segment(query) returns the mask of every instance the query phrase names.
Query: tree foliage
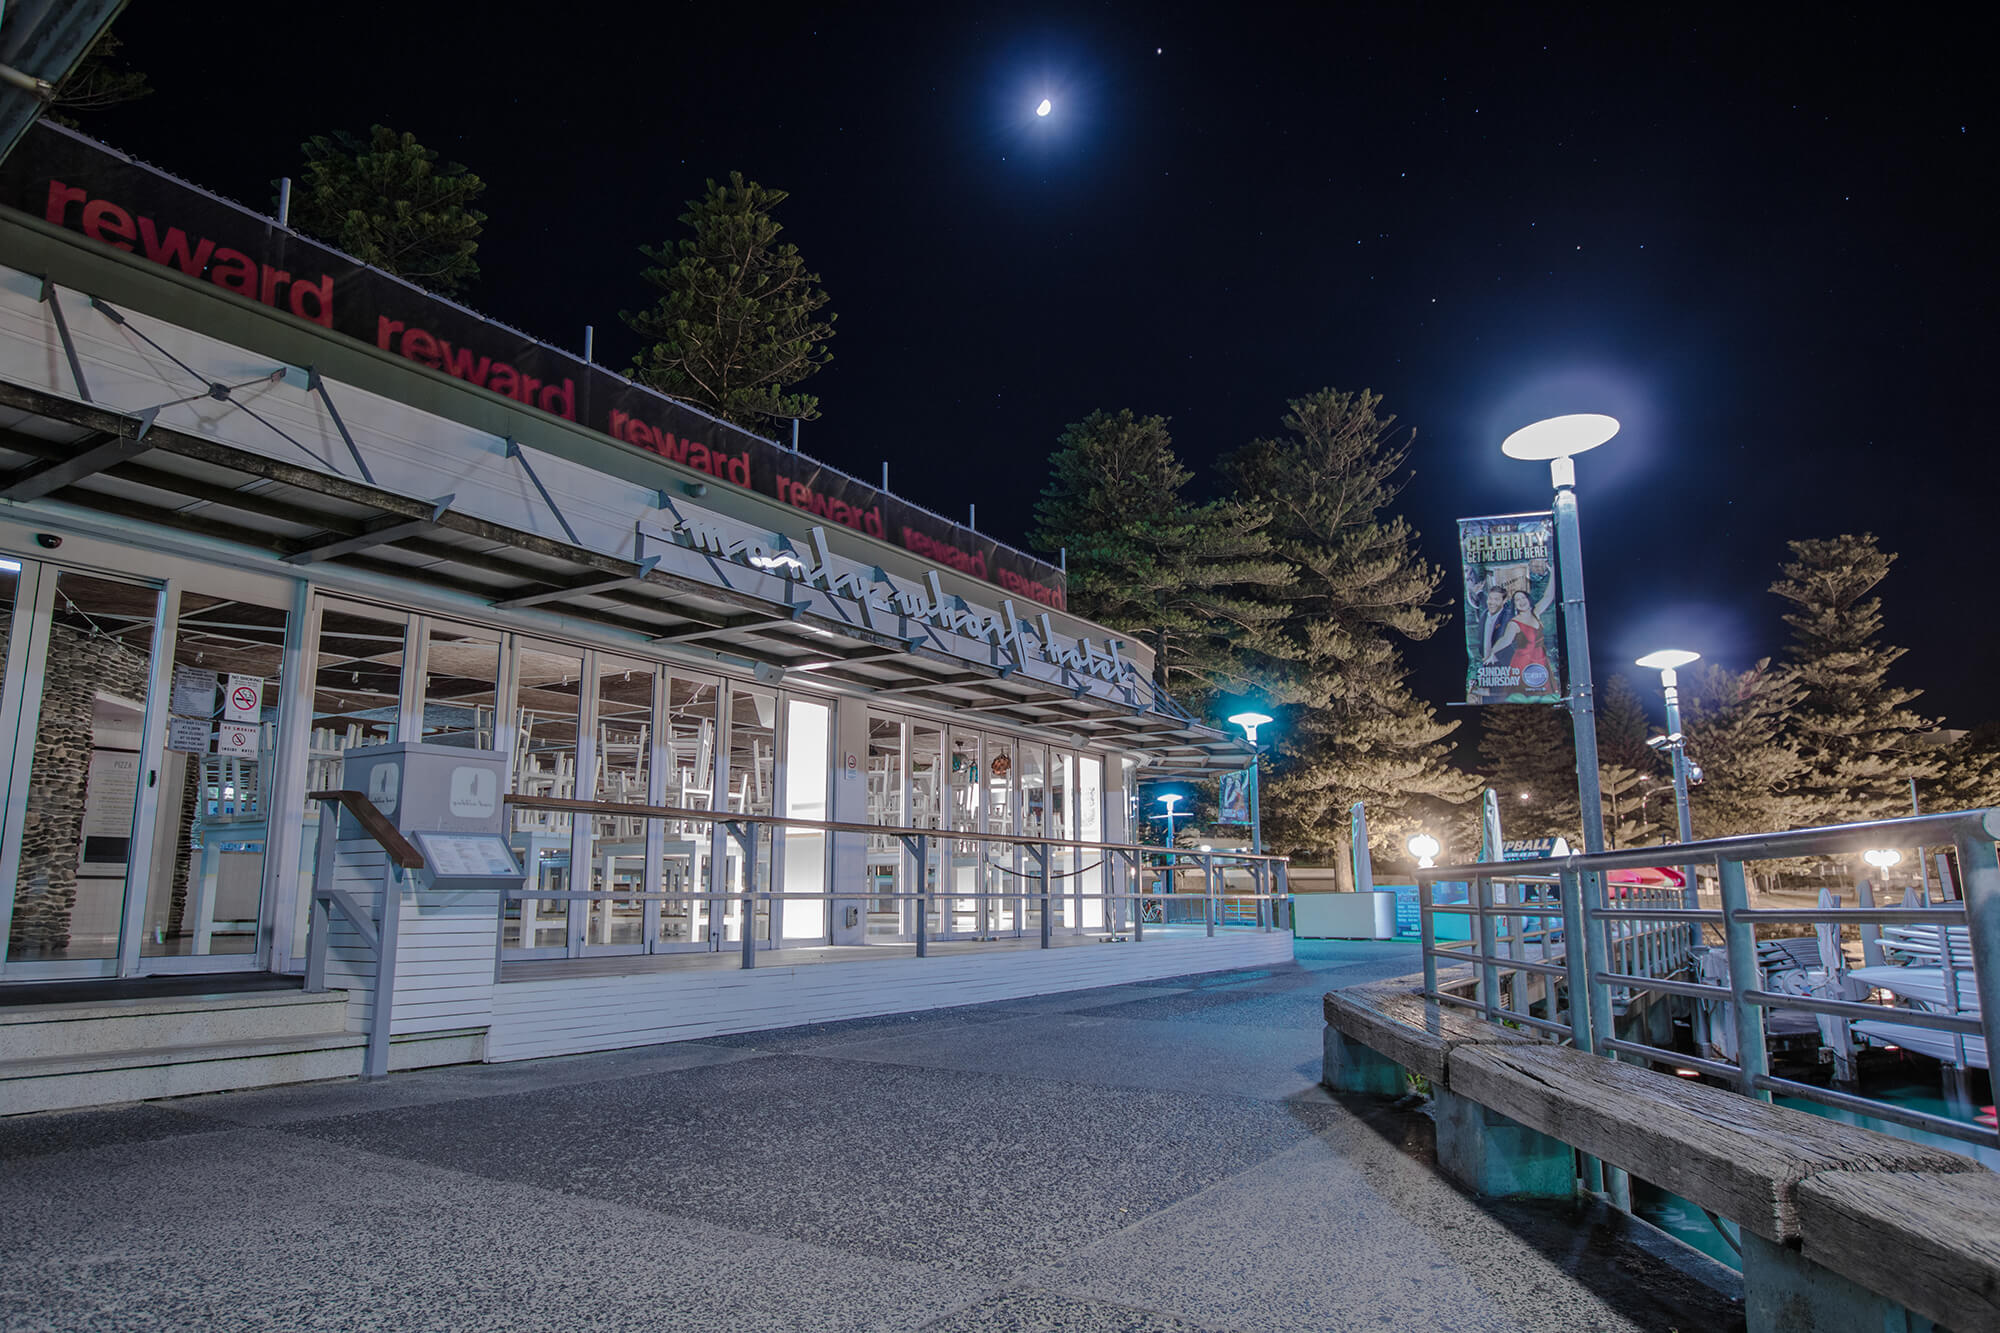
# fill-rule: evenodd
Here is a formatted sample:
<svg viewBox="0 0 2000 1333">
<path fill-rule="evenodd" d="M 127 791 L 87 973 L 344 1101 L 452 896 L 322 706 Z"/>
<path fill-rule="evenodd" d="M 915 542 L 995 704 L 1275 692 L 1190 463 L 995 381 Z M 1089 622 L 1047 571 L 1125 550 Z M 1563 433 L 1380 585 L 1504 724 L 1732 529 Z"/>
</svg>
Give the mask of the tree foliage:
<svg viewBox="0 0 2000 1333">
<path fill-rule="evenodd" d="M 1556 705 L 1512 704 L 1483 707 L 1480 717 L 1479 768 L 1499 794 L 1503 835 L 1510 839 L 1562 836 L 1580 847 L 1581 821 L 1572 721 L 1566 709 Z"/>
<path fill-rule="evenodd" d="M 1269 628 L 1288 611 L 1281 598 L 1290 573 L 1271 557 L 1265 510 L 1232 498 L 1198 503 L 1186 494 L 1192 475 L 1176 455 L 1166 419 L 1137 416 L 1129 409 L 1114 414 L 1099 410 L 1066 428 L 1050 461 L 1050 479 L 1036 507 L 1032 545 L 1047 554 L 1068 550 L 1068 608 L 1103 625 L 1135 634 L 1155 652 L 1154 684 L 1196 711 L 1215 693 L 1241 689 L 1246 682 L 1240 642 Z M 1245 595 L 1249 588 L 1263 589 L 1262 598 Z"/>
<path fill-rule="evenodd" d="M 412 134 L 376 124 L 364 139 L 345 132 L 312 137 L 301 146 L 305 159 L 292 200 L 290 224 L 298 230 L 326 242 L 367 263 L 442 294 L 458 295 L 478 278 L 477 243 L 487 216 L 473 207 L 486 185 L 461 163 L 440 162 L 436 152 L 420 144 Z"/>
<path fill-rule="evenodd" d="M 1936 724 L 1906 708 L 1921 692 L 1889 683 L 1889 671 L 1906 650 L 1881 643 L 1881 600 L 1874 594 L 1897 557 L 1880 549 L 1872 533 L 1790 542 L 1792 557 L 1770 590 L 1795 608 L 1783 617 L 1793 634 L 1786 653 L 1786 669 L 1799 694 L 1788 715 L 1787 737 L 1803 764 L 1786 786 L 1807 822 L 1819 824 L 1889 817 L 1907 810 L 1907 780 L 1935 777 L 1940 767 L 1935 754 L 1912 745 L 1912 739 Z"/>
<path fill-rule="evenodd" d="M 123 43 L 107 29 L 57 87 L 45 114 L 57 123 L 74 128 L 78 124 L 75 117 L 144 98 L 154 92 L 145 73 L 131 68 L 121 59 Z"/>
<path fill-rule="evenodd" d="M 819 414 L 817 397 L 794 389 L 829 363 L 835 316 L 820 314 L 830 299 L 793 244 L 779 241 L 783 228 L 771 214 L 789 195 L 731 173 L 725 185 L 709 180 L 705 196 L 691 201 L 679 220 L 691 234 L 641 251 L 651 263 L 641 276 L 661 293 L 650 311 L 621 312 L 621 320 L 645 341 L 632 366 L 632 378 L 742 427 L 767 435 L 784 421 L 815 419 Z"/>
<path fill-rule="evenodd" d="M 1804 761 L 1789 735 L 1787 723 L 1802 691 L 1790 672 L 1776 669 L 1764 658 L 1744 672 L 1734 672 L 1711 662 L 1681 674 L 1683 726 L 1691 759 L 1702 768 L 1703 781 L 1691 790 L 1691 816 L 1696 838 L 1721 837 L 1797 827 L 1811 822 L 1806 805 L 1794 792 L 1804 770 Z"/>
<path fill-rule="evenodd" d="M 1407 836 L 1476 797 L 1478 781 L 1450 763 L 1456 721 L 1445 722 L 1409 688 L 1400 642 L 1427 639 L 1443 621 L 1431 606 L 1442 573 L 1420 557 L 1415 528 L 1390 510 L 1402 490 L 1412 437 L 1381 411 L 1380 395 L 1326 388 L 1289 402 L 1281 435 L 1253 442 L 1225 458 L 1220 469 L 1240 500 L 1268 513 L 1271 551 L 1289 573 L 1286 583 L 1258 585 L 1251 595 L 1283 609 L 1238 645 L 1260 698 L 1278 715 L 1266 821 L 1267 841 L 1300 855 L 1335 856 L 1345 848 L 1349 807 L 1358 799 L 1369 812 L 1371 840 L 1399 859 Z"/>
</svg>

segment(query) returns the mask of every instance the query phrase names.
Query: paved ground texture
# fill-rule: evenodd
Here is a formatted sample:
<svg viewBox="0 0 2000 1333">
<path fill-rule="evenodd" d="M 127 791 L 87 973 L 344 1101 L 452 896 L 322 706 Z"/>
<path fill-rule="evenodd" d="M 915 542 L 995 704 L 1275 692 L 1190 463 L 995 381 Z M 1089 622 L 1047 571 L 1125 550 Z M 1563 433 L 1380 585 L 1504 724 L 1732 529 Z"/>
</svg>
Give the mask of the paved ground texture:
<svg viewBox="0 0 2000 1333">
<path fill-rule="evenodd" d="M 9 1330 L 779 1330 L 1073 1330 L 1114 1333 L 1220 1330 L 1700 1330 L 1742 1328 L 1740 1308 L 1680 1252 L 1594 1206 L 1482 1206 L 1442 1182 L 1428 1159 L 1429 1122 L 1411 1106 L 1330 1097 L 1318 1085 L 1322 992 L 1416 967 L 1408 945 L 1301 943 L 1299 964 L 582 1057 L 436 1071 L 0 1121 L 0 1327 Z"/>
</svg>

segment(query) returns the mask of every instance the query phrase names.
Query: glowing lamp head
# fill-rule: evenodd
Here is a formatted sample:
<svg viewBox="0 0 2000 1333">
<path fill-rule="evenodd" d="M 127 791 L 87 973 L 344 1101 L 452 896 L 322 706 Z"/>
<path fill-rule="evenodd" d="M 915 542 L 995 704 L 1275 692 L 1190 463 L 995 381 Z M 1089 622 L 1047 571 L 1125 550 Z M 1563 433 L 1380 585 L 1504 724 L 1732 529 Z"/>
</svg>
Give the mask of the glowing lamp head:
<svg viewBox="0 0 2000 1333">
<path fill-rule="evenodd" d="M 1864 859 L 1879 870 L 1886 871 L 1902 859 L 1901 853 L 1894 849 L 1873 849 L 1864 852 Z"/>
<path fill-rule="evenodd" d="M 1420 868 L 1429 868 L 1434 866 L 1436 857 L 1441 849 L 1440 843 L 1433 837 L 1425 833 L 1419 833 L 1409 838 L 1406 843 L 1407 850 L 1416 857 Z"/>
<path fill-rule="evenodd" d="M 1036 113 L 1038 117 L 1046 117 L 1050 115 L 1052 111 L 1052 103 L 1050 99 L 1044 98 L 1039 104 L 1036 109 Z"/>
<path fill-rule="evenodd" d="M 1174 806 L 1183 798 L 1177 793 L 1166 793 L 1157 798 L 1160 803 L 1166 806 L 1170 816 L 1173 812 Z"/>
<path fill-rule="evenodd" d="M 1255 745 L 1258 729 L 1262 726 L 1268 724 L 1273 720 L 1270 716 L 1254 711 L 1245 711 L 1234 714 L 1227 719 L 1229 723 L 1242 727 L 1251 743 Z"/>
<path fill-rule="evenodd" d="M 1525 460 L 1553 460 L 1573 456 L 1599 446 L 1611 439 L 1619 431 L 1619 423 L 1615 418 L 1601 414 L 1572 414 L 1550 418 L 1530 424 L 1510 434 L 1502 444 L 1502 451 L 1509 457 Z"/>
<path fill-rule="evenodd" d="M 1700 653 L 1682 650 L 1661 650 L 1649 654 L 1636 660 L 1635 665 L 1658 670 L 1674 670 L 1700 659 Z"/>
</svg>

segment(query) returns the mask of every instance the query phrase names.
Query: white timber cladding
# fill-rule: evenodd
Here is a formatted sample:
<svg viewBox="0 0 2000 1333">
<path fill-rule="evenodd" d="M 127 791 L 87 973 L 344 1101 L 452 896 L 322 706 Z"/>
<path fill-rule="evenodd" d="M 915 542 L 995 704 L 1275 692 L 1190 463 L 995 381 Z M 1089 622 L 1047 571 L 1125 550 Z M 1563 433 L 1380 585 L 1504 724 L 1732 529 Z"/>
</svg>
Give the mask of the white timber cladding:
<svg viewBox="0 0 2000 1333">
<path fill-rule="evenodd" d="M 950 593 L 948 582 L 890 575 L 878 565 L 831 549 L 858 539 L 838 524 L 815 525 L 808 514 L 774 505 L 784 530 L 767 529 L 698 506 L 688 497 L 635 483 L 521 444 L 517 445 L 584 549 L 634 562 L 658 555 L 661 569 L 883 632 L 916 638 L 964 660 L 1013 665 L 1035 680 L 1086 684 L 1093 694 L 1131 704 L 1151 701 L 1146 650 L 1090 638 L 1092 627 L 1035 604 L 1014 604 L 993 588 L 982 606 Z M 121 310 L 123 325 L 90 306 L 87 293 L 59 289 L 84 378 L 97 405 L 132 414 L 159 407 L 157 423 L 296 466 L 363 480 L 322 397 L 307 390 L 305 371 L 137 311 Z M 508 457 L 508 440 L 330 378 L 325 385 L 377 486 L 408 497 L 452 500 L 452 510 L 565 544 L 571 539 L 518 460 Z M 78 397 L 41 277 L 0 266 L 0 370 L 22 385 L 71 399 Z M 787 542 L 809 556 L 828 582 L 848 596 L 712 553 L 718 543 L 746 552 L 781 549 Z M 230 389 L 230 401 L 215 400 L 176 360 Z M 872 587 L 898 614 L 883 615 L 867 604 Z"/>
<path fill-rule="evenodd" d="M 1075 945 L 1047 950 L 1028 948 L 955 955 L 785 966 L 779 958 L 749 970 L 705 968 L 631 975 L 504 982 L 494 989 L 485 1058 L 494 1062 L 611 1049 L 1029 996 L 1214 970 L 1291 961 L 1290 932 L 1231 931 L 1214 937 L 1151 937 L 1140 943 Z"/>
<path fill-rule="evenodd" d="M 498 907 L 494 892 L 439 892 L 418 888 L 415 879 L 403 879 L 398 894 L 399 913 L 391 1032 L 394 1036 L 485 1027 L 492 1019 L 497 951 Z M 363 946 L 344 913 L 334 910 L 325 977 L 329 989 L 347 989 L 349 1030 L 366 1031 L 371 1012 L 376 972 L 373 952 Z M 374 913 L 381 897 L 388 868 L 387 854 L 370 838 L 339 842 L 335 856 L 334 887 L 346 892 L 363 912 Z"/>
</svg>

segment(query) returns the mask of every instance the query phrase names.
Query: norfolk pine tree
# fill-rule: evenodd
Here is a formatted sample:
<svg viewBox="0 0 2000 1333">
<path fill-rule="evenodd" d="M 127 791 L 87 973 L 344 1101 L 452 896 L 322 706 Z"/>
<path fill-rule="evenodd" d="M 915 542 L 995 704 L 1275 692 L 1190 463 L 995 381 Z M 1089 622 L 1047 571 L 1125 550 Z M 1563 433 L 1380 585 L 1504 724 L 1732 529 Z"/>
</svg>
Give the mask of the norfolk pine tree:
<svg viewBox="0 0 2000 1333">
<path fill-rule="evenodd" d="M 1772 669 L 1769 659 L 1762 659 L 1745 672 L 1732 672 L 1715 662 L 1682 673 L 1682 711 L 1689 756 L 1703 770 L 1704 780 L 1691 790 L 1691 812 L 1696 838 L 1722 837 L 1797 827 L 1809 822 L 1802 801 L 1791 793 L 1804 765 L 1787 734 L 1786 721 L 1801 691 L 1788 672 Z"/>
<path fill-rule="evenodd" d="M 1445 722 L 1410 690 L 1398 640 L 1425 640 L 1444 622 L 1431 605 L 1442 575 L 1417 553 L 1418 535 L 1406 520 L 1389 512 L 1402 488 L 1412 437 L 1395 431 L 1395 417 L 1380 412 L 1380 395 L 1327 388 L 1289 402 L 1280 438 L 1254 441 L 1222 461 L 1222 471 L 1241 499 L 1270 513 L 1271 550 L 1291 572 L 1289 582 L 1256 591 L 1285 608 L 1242 643 L 1278 719 L 1264 803 L 1266 839 L 1296 853 L 1328 857 L 1345 867 L 1350 806 L 1364 801 L 1373 843 L 1400 860 L 1406 837 L 1424 826 L 1437 833 L 1439 816 L 1476 798 L 1479 782 L 1449 763 L 1456 722 Z"/>
<path fill-rule="evenodd" d="M 437 154 L 407 134 L 376 124 L 365 141 L 347 133 L 315 136 L 301 146 L 306 159 L 293 197 L 290 222 L 295 229 L 326 242 L 368 264 L 442 294 L 457 295 L 479 277 L 475 256 L 486 215 L 472 207 L 486 185 L 461 163 L 439 163 Z"/>
<path fill-rule="evenodd" d="M 1486 705 L 1480 711 L 1479 771 L 1499 794 L 1502 831 L 1507 839 L 1563 836 L 1574 846 L 1581 846 L 1580 799 L 1577 786 L 1572 718 L 1565 707 L 1543 704 Z"/>
<path fill-rule="evenodd" d="M 1247 682 L 1239 645 L 1285 615 L 1286 567 L 1270 557 L 1264 511 L 1231 498 L 1198 504 L 1184 494 L 1192 474 L 1177 457 L 1164 417 L 1139 417 L 1127 409 L 1114 414 L 1100 410 L 1066 428 L 1050 461 L 1050 480 L 1036 506 L 1032 546 L 1048 555 L 1068 550 L 1067 608 L 1111 628 L 1130 632 L 1154 650 L 1154 686 L 1197 713 L 1212 694 L 1242 689 Z M 1244 594 L 1250 587 L 1264 592 L 1257 599 Z"/>
<path fill-rule="evenodd" d="M 1912 738 L 1936 725 L 1905 707 L 1921 693 L 1890 684 L 1887 672 L 1906 650 L 1881 643 L 1881 600 L 1873 594 L 1897 557 L 1880 549 L 1872 533 L 1790 542 L 1793 557 L 1770 590 L 1795 608 L 1783 618 L 1794 633 L 1786 652 L 1786 669 L 1801 692 L 1788 717 L 1787 734 L 1803 765 L 1788 787 L 1807 823 L 1826 824 L 1885 818 L 1908 812 L 1908 780 L 1934 778 L 1942 768 L 1936 752 L 1911 747 Z"/>
<path fill-rule="evenodd" d="M 692 234 L 640 252 L 653 263 L 641 276 L 661 293 L 651 310 L 621 313 L 621 320 L 645 341 L 629 373 L 633 379 L 753 432 L 772 435 L 783 422 L 817 418 L 818 398 L 792 390 L 832 360 L 826 345 L 834 333 L 834 315 L 818 316 L 829 298 L 792 243 L 778 241 L 783 229 L 771 212 L 790 196 L 732 173 L 725 185 L 709 180 L 705 196 L 691 201 L 679 220 Z"/>
</svg>

